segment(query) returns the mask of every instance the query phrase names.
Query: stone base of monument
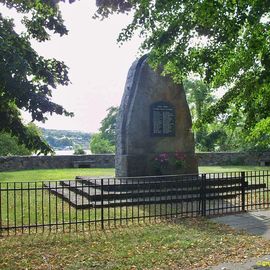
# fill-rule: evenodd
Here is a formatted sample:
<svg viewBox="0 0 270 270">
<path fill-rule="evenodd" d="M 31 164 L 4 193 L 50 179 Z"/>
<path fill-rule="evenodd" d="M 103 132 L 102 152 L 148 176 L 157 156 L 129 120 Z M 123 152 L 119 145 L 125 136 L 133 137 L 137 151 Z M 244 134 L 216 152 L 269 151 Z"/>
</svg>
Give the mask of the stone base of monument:
<svg viewBox="0 0 270 270">
<path fill-rule="evenodd" d="M 181 208 L 183 212 L 187 211 L 189 207 L 196 212 L 200 207 L 202 193 L 201 188 L 201 182 L 198 177 L 198 175 L 190 175 L 186 176 L 182 176 L 179 182 L 179 176 L 152 177 L 123 179 L 111 178 L 112 179 L 105 178 L 77 177 L 77 180 L 73 181 L 45 182 L 44 185 L 48 191 L 59 197 L 70 204 L 73 207 L 77 209 L 82 209 L 108 207 L 114 207 L 157 204 L 181 204 Z M 208 200 L 216 203 L 221 198 L 219 194 L 214 194 L 209 195 Z M 232 195 L 228 194 L 221 199 L 230 199 L 230 196 L 235 198 L 235 194 Z"/>
<path fill-rule="evenodd" d="M 104 206 L 110 207 L 125 206 L 143 204 L 159 203 L 159 204 L 171 202 L 189 201 L 199 199 L 200 194 L 189 194 L 179 197 L 179 189 L 183 194 L 183 188 L 181 187 L 181 183 L 167 181 L 165 175 L 163 179 L 159 179 L 159 182 L 152 178 L 147 179 L 147 178 L 136 181 L 136 179 L 117 179 L 115 178 L 103 180 L 96 178 L 77 177 L 76 181 L 45 182 L 44 185 L 50 192 L 64 200 L 77 209 L 83 209 L 95 207 L 98 208 Z M 162 185 L 161 181 L 165 182 Z"/>
<path fill-rule="evenodd" d="M 121 175 L 117 175 L 117 177 L 130 177 L 131 175 L 136 177 L 139 176 L 149 176 L 170 175 L 193 174 L 198 173 L 198 164 L 197 160 L 195 156 L 191 154 L 185 154 L 185 160 L 181 163 L 177 163 L 177 160 L 173 159 L 174 153 L 166 153 L 168 156 L 168 161 L 163 161 L 158 160 L 158 154 L 149 153 L 151 154 L 137 155 L 120 155 L 116 157 L 116 161 L 118 169 L 116 172 L 117 173 L 121 172 Z"/>
</svg>

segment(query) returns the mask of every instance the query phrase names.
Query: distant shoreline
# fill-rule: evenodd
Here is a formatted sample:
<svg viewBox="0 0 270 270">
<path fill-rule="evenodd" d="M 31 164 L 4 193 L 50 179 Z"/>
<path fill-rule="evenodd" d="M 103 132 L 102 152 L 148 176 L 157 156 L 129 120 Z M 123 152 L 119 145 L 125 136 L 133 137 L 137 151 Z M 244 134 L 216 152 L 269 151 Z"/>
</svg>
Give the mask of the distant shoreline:
<svg viewBox="0 0 270 270">
<path fill-rule="evenodd" d="M 55 155 L 73 155 L 74 151 L 75 150 L 55 150 Z M 84 150 L 86 154 L 91 154 L 91 151 L 89 150 Z"/>
</svg>

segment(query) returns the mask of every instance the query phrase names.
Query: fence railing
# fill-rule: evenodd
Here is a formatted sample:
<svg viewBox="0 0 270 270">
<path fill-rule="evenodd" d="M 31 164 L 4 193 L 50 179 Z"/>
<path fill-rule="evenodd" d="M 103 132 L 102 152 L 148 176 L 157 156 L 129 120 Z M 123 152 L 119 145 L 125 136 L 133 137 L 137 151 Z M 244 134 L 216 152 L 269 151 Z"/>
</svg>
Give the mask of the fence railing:
<svg viewBox="0 0 270 270">
<path fill-rule="evenodd" d="M 226 214 L 256 209 L 268 208 L 270 204 L 269 189 L 270 171 L 255 171 L 251 172 L 216 173 L 206 174 L 125 178 L 79 178 L 74 180 L 24 182 L 0 182 L 0 235 L 46 231 L 76 231 L 104 229 L 136 222 L 156 221 L 165 218 L 170 218 L 190 216 L 204 216 Z"/>
</svg>

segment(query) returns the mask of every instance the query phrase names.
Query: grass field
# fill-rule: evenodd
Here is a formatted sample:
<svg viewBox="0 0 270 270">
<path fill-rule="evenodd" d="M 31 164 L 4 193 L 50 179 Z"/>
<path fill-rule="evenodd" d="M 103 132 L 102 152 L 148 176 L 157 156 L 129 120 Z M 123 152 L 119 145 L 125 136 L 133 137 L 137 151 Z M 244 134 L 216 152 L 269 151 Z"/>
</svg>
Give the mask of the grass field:
<svg viewBox="0 0 270 270">
<path fill-rule="evenodd" d="M 100 226 L 101 210 L 96 208 L 89 210 L 89 208 L 85 209 L 76 209 L 72 207 L 66 202 L 50 193 L 46 188 L 44 188 L 41 181 L 47 180 L 74 179 L 77 175 L 86 176 L 110 176 L 114 175 L 114 169 L 53 169 L 49 170 L 33 170 L 10 172 L 0 172 L 0 187 L 2 190 L 0 199 L 1 203 L 0 208 L 0 215 L 2 219 L 2 227 L 21 227 L 22 225 L 29 226 L 56 224 L 55 228 L 63 227 L 68 230 L 68 223 L 75 223 L 83 221 L 83 224 L 79 224 L 80 230 L 84 229 L 84 225 L 91 227 Z M 123 218 L 142 217 L 152 215 L 167 215 L 167 213 L 174 213 L 182 209 L 183 205 L 175 204 L 159 205 L 155 204 L 150 207 L 149 205 L 143 208 L 137 207 L 119 207 L 104 210 L 104 219 L 116 218 L 121 219 Z M 211 173 L 237 171 L 258 170 L 263 169 L 259 167 L 200 167 L 200 172 L 213 172 Z"/>
<path fill-rule="evenodd" d="M 200 269 L 226 261 L 241 261 L 248 257 L 255 257 L 264 254 L 270 254 L 270 243 L 260 238 L 243 233 L 236 232 L 225 226 L 216 224 L 206 219 L 198 219 L 184 219 L 173 222 L 161 222 L 157 224 L 134 226 L 101 232 L 72 234 L 28 235 L 0 238 L 0 269 L 9 270 L 17 269 L 40 270 L 50 269 L 55 270 L 81 270 L 92 269 L 99 270 L 156 269 L 179 269 L 183 270 Z"/>
<path fill-rule="evenodd" d="M 68 231 L 70 229 L 68 224 L 76 223 L 80 222 L 78 230 L 82 230 L 86 227 L 95 228 L 101 224 L 101 208 L 96 208 L 76 209 L 66 202 L 54 195 L 45 188 L 41 181 L 47 180 L 74 179 L 77 175 L 100 176 L 109 176 L 114 174 L 114 169 L 58 169 L 56 170 L 34 170 L 0 173 L 0 187 L 1 191 L 0 196 L 0 216 L 2 220 L 2 227 L 18 227 L 21 233 L 27 231 L 29 227 L 33 226 L 35 231 L 38 226 L 55 229 L 62 228 Z M 169 203 L 164 205 L 153 204 L 141 207 L 119 207 L 105 208 L 103 212 L 103 219 L 118 219 L 117 223 L 122 222 L 123 218 L 129 219 L 135 217 L 136 220 L 140 218 L 144 219 L 145 216 L 168 215 L 181 212 L 186 207 L 178 203 Z M 200 167 L 200 172 L 210 172 L 214 173 L 219 172 L 257 170 L 262 169 L 259 167 Z M 260 199 L 266 199 L 265 192 L 259 196 L 255 193 L 256 197 L 252 197 L 253 202 L 261 203 Z M 21 227 L 26 225 L 26 230 Z M 87 193 L 87 187 L 83 189 Z M 190 203 L 189 208 L 193 207 Z M 55 224 L 53 227 L 49 224 Z"/>
<path fill-rule="evenodd" d="M 31 181 L 52 180 L 64 180 L 62 179 L 69 180 L 67 179 L 73 180 L 77 176 L 114 176 L 115 174 L 114 168 L 105 169 L 103 168 L 91 168 L 87 169 L 81 168 L 72 168 L 70 169 L 57 169 L 35 170 L 12 171 L 10 172 L 0 172 L 0 182 L 10 181 L 11 182 Z M 270 170 L 270 167 L 248 166 L 203 166 L 199 168 L 199 173 L 210 173 L 229 172 L 261 170 Z"/>
<path fill-rule="evenodd" d="M 108 169 L 104 168 L 98 169 L 100 168 L 71 168 L 69 169 L 52 169 L 30 170 L 15 171 L 7 172 L 0 172 L 0 182 L 8 181 L 15 182 L 13 181 L 20 182 L 34 181 L 51 180 L 74 180 L 76 176 L 114 176 L 114 169 L 112 168 Z"/>
</svg>

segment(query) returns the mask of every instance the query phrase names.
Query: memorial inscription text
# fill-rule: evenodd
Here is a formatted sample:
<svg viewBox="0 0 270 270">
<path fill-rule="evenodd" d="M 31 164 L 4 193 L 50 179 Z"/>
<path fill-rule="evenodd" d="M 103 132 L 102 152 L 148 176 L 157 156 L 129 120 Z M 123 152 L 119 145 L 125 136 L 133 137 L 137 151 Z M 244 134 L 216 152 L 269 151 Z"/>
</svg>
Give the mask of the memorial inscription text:
<svg viewBox="0 0 270 270">
<path fill-rule="evenodd" d="M 174 106 L 167 102 L 160 101 L 155 103 L 151 105 L 150 112 L 151 132 L 151 136 L 158 136 L 162 137 L 169 136 L 175 136 L 175 121 L 176 119 L 175 114 L 175 110 Z"/>
</svg>

